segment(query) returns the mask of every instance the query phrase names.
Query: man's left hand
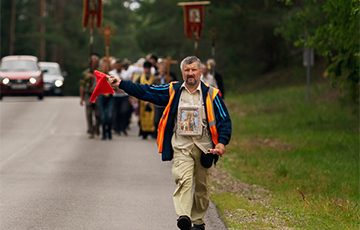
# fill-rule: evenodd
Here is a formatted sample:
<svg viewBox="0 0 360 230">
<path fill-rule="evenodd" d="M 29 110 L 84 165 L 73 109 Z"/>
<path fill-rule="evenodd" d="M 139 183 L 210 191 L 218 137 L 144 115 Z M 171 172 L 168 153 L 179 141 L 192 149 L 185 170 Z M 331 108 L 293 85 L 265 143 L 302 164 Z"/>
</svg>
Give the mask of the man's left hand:
<svg viewBox="0 0 360 230">
<path fill-rule="evenodd" d="M 225 145 L 221 143 L 218 143 L 215 147 L 216 150 L 215 153 L 216 154 L 221 157 L 226 153 Z"/>
</svg>

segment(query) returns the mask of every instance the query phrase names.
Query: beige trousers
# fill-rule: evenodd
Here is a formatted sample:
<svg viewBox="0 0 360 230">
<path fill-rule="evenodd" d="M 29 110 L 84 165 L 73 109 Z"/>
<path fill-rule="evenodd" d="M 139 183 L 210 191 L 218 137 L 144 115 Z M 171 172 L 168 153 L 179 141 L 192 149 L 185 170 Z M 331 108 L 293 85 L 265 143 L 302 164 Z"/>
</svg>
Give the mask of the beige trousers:
<svg viewBox="0 0 360 230">
<path fill-rule="evenodd" d="M 189 155 L 186 155 L 180 151 L 174 151 L 174 162 L 172 166 L 172 173 L 177 187 L 173 195 L 173 199 L 176 213 L 179 216 L 185 215 L 190 217 L 193 223 L 199 225 L 204 223 L 204 217 L 209 205 L 209 194 L 211 183 L 213 166 L 208 169 L 203 167 L 200 162 L 201 154 L 201 150 L 195 144 Z M 194 185 L 193 200 L 192 197 L 193 183 Z"/>
</svg>

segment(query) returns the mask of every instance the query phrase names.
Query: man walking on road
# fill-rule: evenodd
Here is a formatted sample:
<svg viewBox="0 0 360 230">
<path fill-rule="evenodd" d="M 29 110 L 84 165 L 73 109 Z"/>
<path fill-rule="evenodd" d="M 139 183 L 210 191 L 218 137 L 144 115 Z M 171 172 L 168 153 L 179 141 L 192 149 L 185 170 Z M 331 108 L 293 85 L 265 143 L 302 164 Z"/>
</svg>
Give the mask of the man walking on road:
<svg viewBox="0 0 360 230">
<path fill-rule="evenodd" d="M 217 161 L 219 156 L 222 157 L 226 151 L 225 146 L 229 143 L 231 136 L 231 121 L 226 107 L 218 90 L 200 81 L 201 71 L 201 61 L 195 56 L 185 57 L 180 66 L 184 81 L 160 85 L 135 84 L 130 81 L 121 81 L 117 76 L 111 76 L 109 80 L 112 87 L 118 87 L 124 90 L 129 94 L 134 96 L 142 100 L 146 100 L 159 105 L 166 106 L 159 124 L 157 142 L 163 161 L 169 161 L 173 159 L 172 173 L 176 183 L 177 187 L 173 195 L 175 210 L 178 216 L 177 225 L 181 230 L 201 230 L 205 229 L 204 217 L 209 205 L 209 191 L 211 184 L 211 179 L 213 166 Z M 193 199 L 191 198 L 193 182 L 194 182 L 194 192 Z M 207 153 L 210 148 L 212 153 Z"/>
<path fill-rule="evenodd" d="M 82 107 L 85 101 L 86 118 L 88 127 L 88 133 L 90 139 L 94 138 L 94 134 L 99 135 L 100 133 L 99 129 L 100 125 L 100 113 L 98 105 L 98 102 L 93 103 L 89 100 L 94 89 L 95 81 L 95 77 L 94 72 L 98 67 L 99 62 L 99 58 L 98 54 L 93 53 L 90 57 L 90 67 L 86 69 L 83 73 L 83 77 L 80 81 L 80 90 L 79 88 L 80 96 L 80 104 Z M 95 125 L 93 121 L 95 117 Z"/>
</svg>

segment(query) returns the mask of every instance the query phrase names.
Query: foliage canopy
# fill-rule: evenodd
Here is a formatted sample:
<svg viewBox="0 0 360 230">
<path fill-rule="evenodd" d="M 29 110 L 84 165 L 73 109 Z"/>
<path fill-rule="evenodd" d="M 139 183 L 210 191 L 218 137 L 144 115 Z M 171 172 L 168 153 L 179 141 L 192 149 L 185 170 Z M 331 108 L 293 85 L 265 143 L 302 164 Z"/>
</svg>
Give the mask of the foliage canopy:
<svg viewBox="0 0 360 230">
<path fill-rule="evenodd" d="M 324 76 L 331 76 L 333 85 L 339 85 L 342 90 L 349 91 L 348 95 L 352 101 L 358 102 L 359 98 L 359 57 L 360 53 L 359 46 L 359 17 L 360 13 L 359 2 L 356 0 L 347 1 L 335 0 L 307 0 L 300 4 L 295 1 L 286 0 L 286 4 L 292 5 L 292 10 L 284 16 L 287 20 L 276 28 L 276 32 L 283 35 L 288 41 L 292 41 L 297 46 L 313 47 L 318 54 L 328 59 L 329 65 Z"/>
<path fill-rule="evenodd" d="M 204 61 L 209 58 L 213 58 L 217 61 L 217 69 L 225 78 L 226 87 L 231 91 L 237 89 L 237 85 L 245 80 L 250 81 L 271 70 L 300 62 L 302 55 L 302 46 L 313 46 L 317 54 L 327 58 L 329 65 L 326 73 L 342 88 L 350 92 L 353 99 L 357 97 L 359 66 L 359 41 L 358 37 L 359 21 L 359 6 L 357 0 L 352 0 L 348 3 L 340 0 L 296 0 L 268 1 L 226 0 L 228 1 L 212 1 L 210 5 L 205 6 L 205 12 L 203 34 L 199 41 L 199 57 Z M 136 1 L 140 7 L 136 9 L 129 9 L 129 3 L 135 1 L 117 0 L 104 0 L 103 25 L 108 24 L 116 31 L 111 40 L 110 55 L 121 58 L 127 58 L 133 62 L 149 53 L 162 57 L 170 56 L 178 61 L 186 56 L 194 54 L 194 42 L 184 36 L 183 8 L 176 5 L 179 0 L 150 0 Z M 77 95 L 77 83 L 82 71 L 87 65 L 87 58 L 89 54 L 89 28 L 82 28 L 82 15 L 83 5 L 82 1 L 60 0 L 46 0 L 46 14 L 42 19 L 39 15 L 39 1 L 23 0 L 16 0 L 15 33 L 14 54 L 31 54 L 39 57 L 40 39 L 46 39 L 46 56 L 44 61 L 58 61 L 69 74 L 67 85 L 68 94 Z M 1 57 L 9 54 L 10 36 L 9 32 L 11 17 L 12 1 L 1 1 Z M 95 29 L 94 38 L 94 51 L 104 57 L 105 53 L 104 41 L 100 34 Z M 38 32 L 40 23 L 45 23 L 45 33 Z M 173 66 L 173 71 L 180 74 L 178 66 Z M 214 58 L 211 51 L 213 45 L 216 51 Z M 214 38 L 210 31 L 217 31 Z"/>
</svg>

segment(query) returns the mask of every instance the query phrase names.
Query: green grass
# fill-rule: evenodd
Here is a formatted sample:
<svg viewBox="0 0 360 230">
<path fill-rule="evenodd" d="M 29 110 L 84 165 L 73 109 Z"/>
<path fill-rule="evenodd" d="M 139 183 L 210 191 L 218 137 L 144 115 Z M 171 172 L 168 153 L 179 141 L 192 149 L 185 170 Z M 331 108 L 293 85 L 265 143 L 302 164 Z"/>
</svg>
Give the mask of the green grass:
<svg viewBox="0 0 360 230">
<path fill-rule="evenodd" d="M 282 219 L 282 225 L 292 227 L 296 229 L 356 229 L 360 228 L 359 157 L 359 125 L 358 114 L 354 114 L 352 109 L 341 105 L 336 96 L 336 92 L 327 85 L 323 84 L 314 84 L 311 89 L 311 104 L 306 104 L 306 88 L 295 86 L 241 95 L 228 95 L 226 101 L 233 124 L 232 140 L 228 146 L 226 156 L 222 160 L 220 166 L 227 169 L 233 178 L 240 179 L 243 183 L 259 185 L 269 191 L 271 195 L 264 196 L 269 207 L 259 204 L 251 209 L 245 196 L 240 194 L 234 195 L 215 193 L 210 197 L 218 207 L 228 225 L 232 229 L 268 229 L 272 227 L 266 220 L 265 213 L 278 210 L 286 210 L 286 215 L 282 217 L 278 215 L 276 217 Z M 229 212 L 244 209 L 249 213 L 255 210 L 264 216 L 256 221 L 244 222 L 240 223 L 229 219 L 225 212 Z"/>
</svg>

